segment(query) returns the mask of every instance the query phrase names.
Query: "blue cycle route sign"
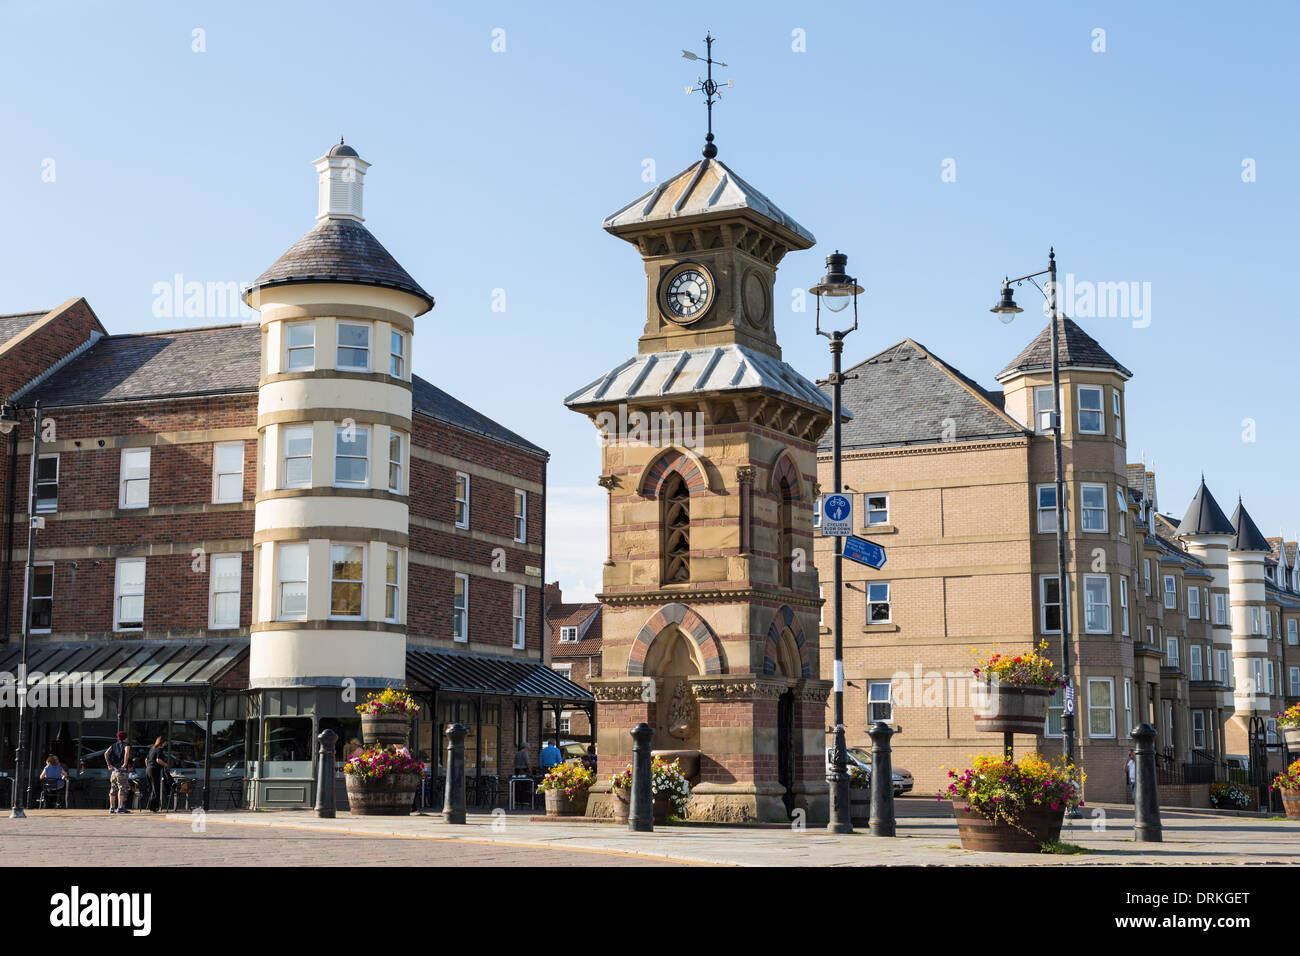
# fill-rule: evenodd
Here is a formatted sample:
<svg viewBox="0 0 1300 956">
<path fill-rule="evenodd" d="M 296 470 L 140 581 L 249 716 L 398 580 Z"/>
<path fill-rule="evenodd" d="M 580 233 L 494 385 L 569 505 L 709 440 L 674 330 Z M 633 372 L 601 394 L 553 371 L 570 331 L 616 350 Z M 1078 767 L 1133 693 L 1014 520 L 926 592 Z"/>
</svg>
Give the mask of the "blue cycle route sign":
<svg viewBox="0 0 1300 956">
<path fill-rule="evenodd" d="M 870 541 L 854 536 L 847 536 L 843 543 L 842 556 L 877 570 L 881 569 L 886 562 L 886 553 L 883 547 Z"/>
<path fill-rule="evenodd" d="M 820 529 L 822 537 L 835 536 L 846 536 L 852 534 L 852 499 L 847 495 L 836 493 L 826 493 L 821 497 L 821 518 Z"/>
</svg>

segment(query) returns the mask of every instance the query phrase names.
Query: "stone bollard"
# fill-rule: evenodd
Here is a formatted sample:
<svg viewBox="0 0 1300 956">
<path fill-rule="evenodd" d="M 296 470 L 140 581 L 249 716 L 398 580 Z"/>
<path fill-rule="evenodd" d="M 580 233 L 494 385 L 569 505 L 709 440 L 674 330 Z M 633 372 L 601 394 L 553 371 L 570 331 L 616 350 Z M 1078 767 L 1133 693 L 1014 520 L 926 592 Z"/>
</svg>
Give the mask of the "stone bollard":
<svg viewBox="0 0 1300 956">
<path fill-rule="evenodd" d="M 892 756 L 890 740 L 895 731 L 883 721 L 876 721 L 868 731 L 872 744 L 872 780 L 870 804 L 869 832 L 874 836 L 894 837 L 896 833 L 893 787 Z"/>
<path fill-rule="evenodd" d="M 628 825 L 629 831 L 642 832 L 653 832 L 653 776 L 651 745 L 655 730 L 643 722 L 638 724 L 630 731 L 634 741 L 634 752 Z"/>
<path fill-rule="evenodd" d="M 331 729 L 327 729 L 318 734 L 319 748 L 317 789 L 315 805 L 316 815 L 320 818 L 335 818 L 335 794 L 334 790 L 335 766 L 335 751 L 338 735 Z"/>
<path fill-rule="evenodd" d="M 1157 731 L 1150 723 L 1142 723 L 1130 733 L 1135 743 L 1135 783 L 1134 806 L 1135 815 L 1134 832 L 1134 842 L 1162 842 L 1162 825 L 1160 820 L 1154 744 Z"/>
<path fill-rule="evenodd" d="M 447 728 L 446 781 L 444 806 L 442 811 L 444 822 L 454 824 L 466 824 L 465 786 L 465 764 L 464 741 L 468 730 L 457 721 Z"/>
</svg>

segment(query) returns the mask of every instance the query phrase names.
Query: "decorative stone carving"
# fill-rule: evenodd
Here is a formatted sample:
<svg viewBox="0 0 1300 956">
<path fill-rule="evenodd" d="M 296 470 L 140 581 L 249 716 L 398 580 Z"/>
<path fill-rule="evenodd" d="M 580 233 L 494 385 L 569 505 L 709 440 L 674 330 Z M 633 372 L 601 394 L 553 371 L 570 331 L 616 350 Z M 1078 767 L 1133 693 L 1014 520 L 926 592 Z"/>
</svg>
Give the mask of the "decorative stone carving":
<svg viewBox="0 0 1300 956">
<path fill-rule="evenodd" d="M 751 484 L 756 480 L 757 474 L 757 469 L 753 466 L 739 466 L 736 471 L 737 481 L 742 485 Z"/>
<path fill-rule="evenodd" d="M 655 681 L 651 678 L 629 680 L 611 679 L 592 680 L 590 688 L 596 703 L 636 703 L 653 701 L 655 697 Z"/>
<path fill-rule="evenodd" d="M 696 700 L 700 702 L 734 702 L 764 699 L 776 699 L 791 685 L 790 681 L 777 678 L 767 678 L 752 674 L 729 677 L 699 677 L 689 679 Z"/>
<path fill-rule="evenodd" d="M 597 484 L 608 491 L 610 491 L 619 486 L 620 482 L 618 476 L 611 474 L 598 476 Z"/>
<path fill-rule="evenodd" d="M 669 703 L 668 712 L 668 733 L 679 740 L 687 740 L 693 735 L 697 722 L 697 713 L 689 683 L 683 680 L 677 686 Z"/>
</svg>

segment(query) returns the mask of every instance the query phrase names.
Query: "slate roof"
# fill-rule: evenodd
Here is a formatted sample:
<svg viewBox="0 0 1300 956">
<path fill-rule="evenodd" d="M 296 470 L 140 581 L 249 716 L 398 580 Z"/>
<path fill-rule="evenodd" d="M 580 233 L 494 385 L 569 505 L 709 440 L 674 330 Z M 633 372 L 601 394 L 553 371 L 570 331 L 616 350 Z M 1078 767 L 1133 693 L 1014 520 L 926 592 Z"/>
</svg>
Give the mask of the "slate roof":
<svg viewBox="0 0 1300 956">
<path fill-rule="evenodd" d="M 0 347 L 21 333 L 43 317 L 49 314 L 50 309 L 43 311 L 0 315 Z"/>
<path fill-rule="evenodd" d="M 1260 551 L 1271 554 L 1271 548 L 1240 500 L 1231 520 L 1235 532 L 1235 537 L 1229 547 L 1230 551 Z"/>
<path fill-rule="evenodd" d="M 818 387 L 780 359 L 737 344 L 637 354 L 565 398 L 566 407 L 577 408 L 587 405 L 609 405 L 629 400 L 735 391 L 762 391 L 774 393 L 827 413 L 831 413 L 831 401 Z"/>
<path fill-rule="evenodd" d="M 842 403 L 855 416 L 842 427 L 842 444 L 844 449 L 919 444 L 937 444 L 944 440 L 945 421 L 951 419 L 955 426 L 954 441 L 970 441 L 1028 435 L 1028 430 L 1004 413 L 988 392 L 914 340 L 905 339 L 846 371 L 857 376 L 842 385 Z M 820 451 L 830 451 L 831 439 L 829 433 L 822 439 Z"/>
<path fill-rule="evenodd" d="M 434 304 L 434 298 L 423 289 L 361 223 L 351 219 L 325 218 L 295 243 L 243 293 L 246 301 L 253 290 L 280 285 L 325 282 L 353 283 L 391 288 L 406 292 L 423 299 L 430 310 Z"/>
<path fill-rule="evenodd" d="M 1133 374 L 1112 356 L 1093 338 L 1070 318 L 1057 319 L 1061 324 L 1058 339 L 1058 354 L 1061 367 L 1095 367 L 1114 368 L 1127 379 Z M 998 381 L 1026 372 L 1050 369 L 1051 360 L 1050 349 L 1051 323 L 1049 323 L 997 377 Z"/>
<path fill-rule="evenodd" d="M 257 323 L 150 333 L 107 336 L 24 395 L 24 401 L 39 399 L 46 408 L 225 394 L 256 393 L 260 372 L 260 331 Z M 544 456 L 547 452 L 453 397 L 421 377 L 412 376 L 414 411 L 455 427 Z"/>
<path fill-rule="evenodd" d="M 602 224 L 605 229 L 616 234 L 645 223 L 729 213 L 739 210 L 751 211 L 789 235 L 796 247 L 805 248 L 816 243 L 813 235 L 760 192 L 720 161 L 706 158 L 695 163 L 607 217 Z"/>
<path fill-rule="evenodd" d="M 1203 477 L 1187 512 L 1176 532 L 1179 536 L 1186 535 L 1235 534 L 1234 526 L 1225 515 L 1208 489 Z"/>
</svg>

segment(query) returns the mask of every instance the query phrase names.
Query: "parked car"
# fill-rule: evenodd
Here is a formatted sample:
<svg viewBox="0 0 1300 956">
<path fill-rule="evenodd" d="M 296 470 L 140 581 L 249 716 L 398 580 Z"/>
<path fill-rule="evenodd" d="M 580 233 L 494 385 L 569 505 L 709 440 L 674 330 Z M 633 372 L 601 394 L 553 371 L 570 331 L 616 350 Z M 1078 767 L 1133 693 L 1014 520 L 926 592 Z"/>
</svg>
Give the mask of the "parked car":
<svg viewBox="0 0 1300 956">
<path fill-rule="evenodd" d="M 869 749 L 858 747 L 852 747 L 847 749 L 846 755 L 849 766 L 858 768 L 866 774 L 869 781 L 872 769 L 872 755 Z M 893 767 L 893 793 L 897 796 L 911 792 L 914 787 L 914 780 L 912 774 L 904 768 Z M 826 748 L 826 765 L 828 774 L 831 768 L 831 748 Z"/>
</svg>

